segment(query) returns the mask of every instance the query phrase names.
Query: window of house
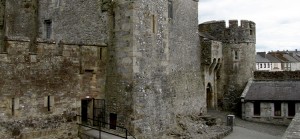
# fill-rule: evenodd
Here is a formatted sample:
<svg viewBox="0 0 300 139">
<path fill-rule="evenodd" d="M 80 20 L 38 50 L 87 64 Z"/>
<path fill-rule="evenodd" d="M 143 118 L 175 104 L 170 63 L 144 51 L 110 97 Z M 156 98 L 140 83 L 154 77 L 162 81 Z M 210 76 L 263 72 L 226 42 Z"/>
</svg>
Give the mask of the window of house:
<svg viewBox="0 0 300 139">
<path fill-rule="evenodd" d="M 253 103 L 254 107 L 253 105 L 254 109 L 254 115 L 259 116 L 260 114 L 260 102 L 255 102 Z"/>
<path fill-rule="evenodd" d="M 45 27 L 45 35 L 46 39 L 50 39 L 51 38 L 52 30 L 52 21 L 50 20 L 46 20 L 44 21 Z"/>
<path fill-rule="evenodd" d="M 266 68 L 266 63 L 264 63 L 264 68 Z"/>
<path fill-rule="evenodd" d="M 268 68 L 270 68 L 270 63 L 268 63 Z"/>
<path fill-rule="evenodd" d="M 295 114 L 295 103 L 293 102 L 289 102 L 288 105 L 288 116 L 294 116 Z"/>
<path fill-rule="evenodd" d="M 274 104 L 274 116 L 281 116 L 281 103 L 277 102 L 275 103 Z"/>
<path fill-rule="evenodd" d="M 172 19 L 173 17 L 173 1 L 172 0 L 168 0 L 168 18 Z"/>
<path fill-rule="evenodd" d="M 262 68 L 262 64 L 260 64 L 260 68 Z"/>
<path fill-rule="evenodd" d="M 54 104 L 54 96 L 47 96 L 45 97 L 44 98 L 44 107 L 48 108 L 47 109 L 47 111 L 52 111 Z"/>
</svg>

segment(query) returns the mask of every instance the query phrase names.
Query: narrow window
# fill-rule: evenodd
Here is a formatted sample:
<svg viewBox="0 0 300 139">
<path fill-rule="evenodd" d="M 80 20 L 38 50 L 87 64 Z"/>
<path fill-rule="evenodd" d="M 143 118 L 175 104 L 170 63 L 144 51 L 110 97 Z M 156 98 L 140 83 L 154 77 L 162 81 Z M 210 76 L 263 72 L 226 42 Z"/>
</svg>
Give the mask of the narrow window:
<svg viewBox="0 0 300 139">
<path fill-rule="evenodd" d="M 262 64 L 260 64 L 260 68 L 262 68 Z"/>
<path fill-rule="evenodd" d="M 238 51 L 236 49 L 235 52 L 235 60 L 239 59 Z"/>
<path fill-rule="evenodd" d="M 99 57 L 101 61 L 102 59 L 102 48 L 100 48 Z"/>
<path fill-rule="evenodd" d="M 50 20 L 45 20 L 44 22 L 45 26 L 45 30 L 46 32 L 45 33 L 46 39 L 50 39 L 51 38 L 52 30 L 52 21 Z"/>
<path fill-rule="evenodd" d="M 15 112 L 15 110 L 19 109 L 19 98 L 11 98 L 11 102 L 10 106 L 12 115 L 15 115 L 16 110 Z"/>
<path fill-rule="evenodd" d="M 289 102 L 288 105 L 288 116 L 294 116 L 295 114 L 295 103 L 293 102 Z"/>
<path fill-rule="evenodd" d="M 264 68 L 266 68 L 266 63 L 264 63 Z"/>
<path fill-rule="evenodd" d="M 151 25 L 152 23 L 152 33 L 156 33 L 156 19 L 155 15 L 152 15 L 151 19 L 152 17 Z"/>
<path fill-rule="evenodd" d="M 253 35 L 253 31 L 251 29 L 250 31 L 250 35 Z"/>
<path fill-rule="evenodd" d="M 172 0 L 168 0 L 168 16 L 171 20 L 173 17 L 173 1 Z"/>
<path fill-rule="evenodd" d="M 48 108 L 47 109 L 47 111 L 52 111 L 54 104 L 54 97 L 52 96 L 48 96 L 44 97 L 44 107 Z"/>
<path fill-rule="evenodd" d="M 254 102 L 253 106 L 254 104 L 254 114 L 255 116 L 259 116 L 260 114 L 260 103 L 258 102 Z"/>
<path fill-rule="evenodd" d="M 270 63 L 268 63 L 268 68 L 270 68 Z"/>
<path fill-rule="evenodd" d="M 16 114 L 15 113 L 14 109 L 15 111 L 14 107 L 15 109 L 15 99 L 13 97 L 12 99 L 11 102 L 12 100 L 11 107 L 12 115 Z"/>
<path fill-rule="evenodd" d="M 274 116 L 281 116 L 281 103 L 277 102 L 275 103 L 274 104 Z"/>
</svg>

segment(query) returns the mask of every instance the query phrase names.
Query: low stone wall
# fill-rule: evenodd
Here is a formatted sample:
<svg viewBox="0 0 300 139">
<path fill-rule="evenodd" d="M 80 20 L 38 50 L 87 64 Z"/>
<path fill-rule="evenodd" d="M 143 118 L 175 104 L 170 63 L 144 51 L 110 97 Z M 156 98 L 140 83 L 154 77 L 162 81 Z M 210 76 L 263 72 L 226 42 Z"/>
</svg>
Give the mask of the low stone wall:
<svg viewBox="0 0 300 139">
<path fill-rule="evenodd" d="M 300 138 L 300 129 L 299 131 L 300 123 L 300 113 L 297 113 L 290 124 L 285 133 L 282 139 L 295 139 Z"/>
<path fill-rule="evenodd" d="M 296 80 L 300 80 L 300 71 L 278 71 L 274 72 L 262 71 L 255 71 L 254 74 L 254 79 L 257 80 L 289 80 L 293 79 Z"/>
</svg>

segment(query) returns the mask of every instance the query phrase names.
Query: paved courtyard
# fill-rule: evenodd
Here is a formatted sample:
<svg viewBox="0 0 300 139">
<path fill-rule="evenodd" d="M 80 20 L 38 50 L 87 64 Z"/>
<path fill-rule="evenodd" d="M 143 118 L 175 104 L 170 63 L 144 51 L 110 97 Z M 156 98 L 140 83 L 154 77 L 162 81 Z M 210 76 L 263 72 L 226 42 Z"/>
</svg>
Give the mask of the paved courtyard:
<svg viewBox="0 0 300 139">
<path fill-rule="evenodd" d="M 283 126 L 271 124 L 267 124 L 254 122 L 245 121 L 237 117 L 235 119 L 235 124 L 233 132 L 223 139 L 281 139 L 284 133 L 287 128 L 287 126 Z M 221 118 L 224 121 L 226 121 L 226 115 L 231 114 L 229 113 L 212 110 L 211 110 L 207 113 L 210 115 Z"/>
</svg>

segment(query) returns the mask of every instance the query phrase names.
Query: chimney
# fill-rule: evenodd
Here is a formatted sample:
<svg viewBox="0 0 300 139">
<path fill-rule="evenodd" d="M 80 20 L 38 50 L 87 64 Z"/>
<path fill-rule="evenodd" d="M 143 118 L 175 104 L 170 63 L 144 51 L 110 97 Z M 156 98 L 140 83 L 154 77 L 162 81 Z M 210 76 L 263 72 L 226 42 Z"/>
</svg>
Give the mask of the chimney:
<svg viewBox="0 0 300 139">
<path fill-rule="evenodd" d="M 266 58 L 266 52 L 258 52 L 256 53 L 264 58 Z"/>
</svg>

